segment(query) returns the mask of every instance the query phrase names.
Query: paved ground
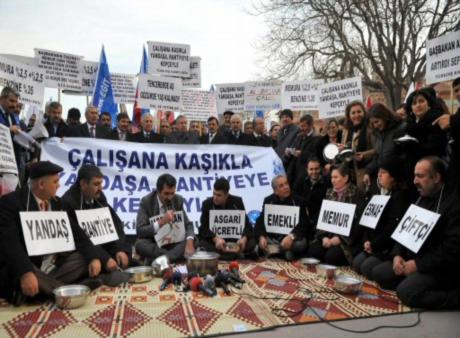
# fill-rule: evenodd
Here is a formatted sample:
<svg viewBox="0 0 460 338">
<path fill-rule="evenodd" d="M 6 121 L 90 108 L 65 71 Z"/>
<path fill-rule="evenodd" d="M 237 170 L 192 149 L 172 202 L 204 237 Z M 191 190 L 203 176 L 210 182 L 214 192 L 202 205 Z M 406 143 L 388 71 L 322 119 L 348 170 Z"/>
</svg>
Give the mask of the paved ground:
<svg viewBox="0 0 460 338">
<path fill-rule="evenodd" d="M 402 338 L 415 337 L 420 338 L 445 337 L 460 338 L 460 312 L 425 312 L 421 314 L 421 321 L 416 327 L 399 329 L 391 328 L 380 329 L 371 333 L 360 334 L 345 332 L 322 323 L 283 327 L 273 330 L 253 333 L 231 334 L 223 337 L 248 338 L 289 338 L 326 337 L 330 338 L 339 337 L 360 337 L 385 338 Z M 401 326 L 413 324 L 417 321 L 417 313 L 408 314 L 389 316 L 374 318 L 343 321 L 333 323 L 336 325 L 344 328 L 356 330 L 364 330 L 383 325 Z"/>
</svg>

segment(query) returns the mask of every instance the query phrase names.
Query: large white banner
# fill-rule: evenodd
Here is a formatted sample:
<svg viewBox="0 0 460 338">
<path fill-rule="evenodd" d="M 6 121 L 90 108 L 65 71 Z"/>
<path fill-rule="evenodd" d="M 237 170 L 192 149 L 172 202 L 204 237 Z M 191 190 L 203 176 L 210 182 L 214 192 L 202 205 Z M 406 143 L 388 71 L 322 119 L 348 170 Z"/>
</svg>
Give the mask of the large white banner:
<svg viewBox="0 0 460 338">
<path fill-rule="evenodd" d="M 145 108 L 161 110 L 179 111 L 181 109 L 182 79 L 159 76 L 154 76 L 147 74 L 139 74 L 139 94 L 138 103 L 141 108 Z"/>
<path fill-rule="evenodd" d="M 9 128 L 1 124 L 0 125 L 0 174 L 13 174 L 18 175 L 18 170 L 15 158 L 15 155 L 10 132 Z"/>
<path fill-rule="evenodd" d="M 43 71 L 37 67 L 32 65 L 28 65 L 5 57 L 0 57 L 0 86 L 6 87 L 7 86 L 16 89 L 20 95 L 20 101 L 31 105 L 42 106 L 44 97 L 44 87 L 45 75 Z"/>
<path fill-rule="evenodd" d="M 278 81 L 263 81 L 259 82 L 248 82 L 245 84 L 244 107 L 244 111 L 254 111 L 258 110 L 267 111 L 281 108 L 281 87 L 282 83 Z"/>
<path fill-rule="evenodd" d="M 201 88 L 201 57 L 197 57 L 191 56 L 190 59 L 190 77 L 188 78 L 184 78 L 183 81 L 183 86 L 189 88 Z"/>
<path fill-rule="evenodd" d="M 460 30 L 426 41 L 426 80 L 427 84 L 451 80 L 460 77 Z"/>
<path fill-rule="evenodd" d="M 282 85 L 282 105 L 283 109 L 299 110 L 318 109 L 319 101 L 319 97 L 318 86 L 324 83 L 324 80 L 318 79 L 319 80 L 296 81 L 284 82 Z"/>
<path fill-rule="evenodd" d="M 240 113 L 244 112 L 244 101 L 245 87 L 245 83 L 229 83 L 225 84 L 216 84 L 216 94 L 217 110 L 219 115 L 221 115 L 226 111 L 232 111 L 235 113 Z"/>
<path fill-rule="evenodd" d="M 190 45 L 184 44 L 169 43 L 148 41 L 147 43 L 148 47 L 149 74 L 153 74 L 186 78 L 190 77 Z"/>
<path fill-rule="evenodd" d="M 45 86 L 51 88 L 66 89 L 76 91 L 81 91 L 82 78 L 80 71 L 80 61 L 84 58 L 81 56 L 43 49 L 34 48 L 34 50 L 38 63 L 38 67 L 45 71 Z"/>
<path fill-rule="evenodd" d="M 182 106 L 181 113 L 187 116 L 189 121 L 201 121 L 206 122 L 210 116 L 216 116 L 216 106 L 215 93 L 206 91 L 196 90 L 182 90 Z"/>
<path fill-rule="evenodd" d="M 177 193 L 183 196 L 185 201 L 185 210 L 197 229 L 203 201 L 212 195 L 214 180 L 223 176 L 229 180 L 232 194 L 243 198 L 248 215 L 261 210 L 263 199 L 272 193 L 270 183 L 273 177 L 283 172 L 282 163 L 272 148 L 243 146 L 213 145 L 193 145 L 147 144 L 98 139 L 70 138 L 59 139 L 53 137 L 42 144 L 42 160 L 49 160 L 65 168 L 61 178 L 61 185 L 58 195 L 62 195 L 76 180 L 78 170 L 83 163 L 96 164 L 104 174 L 104 183 L 103 188 L 109 202 L 125 224 L 125 232 L 135 234 L 135 221 L 141 198 L 154 190 L 157 179 L 161 174 L 168 173 L 177 178 Z"/>
<path fill-rule="evenodd" d="M 319 118 L 323 119 L 336 117 L 345 115 L 345 109 L 348 103 L 357 100 L 363 101 L 362 92 L 362 82 L 360 77 L 355 77 L 320 85 L 318 88 L 319 92 Z"/>
<path fill-rule="evenodd" d="M 114 98 L 116 103 L 120 104 L 125 103 L 134 103 L 135 99 L 136 91 L 137 80 L 136 79 L 136 75 L 132 74 L 112 73 L 111 74 L 112 85 Z"/>
</svg>

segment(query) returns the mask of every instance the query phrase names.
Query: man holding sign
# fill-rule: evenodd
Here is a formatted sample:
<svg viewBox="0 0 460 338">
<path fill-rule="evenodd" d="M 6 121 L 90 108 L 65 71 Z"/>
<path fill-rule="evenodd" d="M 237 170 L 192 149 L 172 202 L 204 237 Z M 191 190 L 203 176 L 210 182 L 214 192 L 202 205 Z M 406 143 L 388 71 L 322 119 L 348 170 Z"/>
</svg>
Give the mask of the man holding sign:
<svg viewBox="0 0 460 338">
<path fill-rule="evenodd" d="M 93 165 L 86 164 L 81 167 L 78 172 L 77 180 L 62 197 L 70 218 L 74 219 L 80 226 L 93 243 L 100 246 L 103 254 L 102 261 L 106 271 L 114 271 L 118 268 L 126 269 L 129 265 L 131 254 L 131 246 L 125 239 L 122 222 L 113 209 L 108 203 L 104 194 L 102 191 L 103 175 L 99 168 Z M 82 213 L 75 212 L 80 210 L 82 211 L 89 210 L 94 210 L 86 219 Z M 108 208 L 108 215 L 103 215 L 104 208 Z"/>
<path fill-rule="evenodd" d="M 142 199 L 137 216 L 136 223 L 138 240 L 136 241 L 135 248 L 136 252 L 142 257 L 150 261 L 161 255 L 167 255 L 171 263 L 190 256 L 195 252 L 194 241 L 194 231 L 192 222 L 190 222 L 184 209 L 184 198 L 176 193 L 176 180 L 171 174 L 163 174 L 158 179 L 156 185 L 156 191 L 150 193 Z"/>
<path fill-rule="evenodd" d="M 30 166 L 30 185 L 26 185 L 21 189 L 4 196 L 0 200 L 0 253 L 6 260 L 6 278 L 0 281 L 5 284 L 0 290 L 7 299 L 18 306 L 25 301 L 25 297 L 36 297 L 39 293 L 51 297 L 53 289 L 64 284 L 69 284 L 75 282 L 89 273 L 90 277 L 96 277 L 101 272 L 101 263 L 99 259 L 99 253 L 77 225 L 69 222 L 66 213 L 56 211 L 62 210 L 60 200 L 56 196 L 56 192 L 59 187 L 59 174 L 64 169 L 48 161 L 35 163 Z M 78 252 L 74 251 L 76 247 Z"/>
<path fill-rule="evenodd" d="M 269 253 L 269 244 L 277 245 L 285 255 L 286 260 L 293 260 L 296 254 L 301 254 L 305 252 L 307 248 L 309 229 L 310 222 L 307 215 L 305 203 L 300 197 L 291 194 L 291 190 L 286 175 L 278 175 L 272 179 L 272 186 L 274 193 L 266 197 L 264 200 L 261 214 L 257 220 L 254 231 L 256 240 L 258 239 L 259 249 L 266 253 Z"/>
<path fill-rule="evenodd" d="M 230 186 L 228 181 L 224 178 L 220 178 L 215 181 L 213 189 L 213 196 L 205 200 L 202 205 L 202 212 L 200 220 L 201 225 L 199 229 L 199 234 L 200 246 L 202 246 L 208 251 L 216 251 L 220 253 L 222 258 L 234 259 L 238 253 L 248 253 L 253 251 L 255 247 L 255 242 L 253 236 L 253 230 L 245 211 L 245 208 L 241 197 L 236 196 L 229 194 Z M 236 243 L 236 249 L 232 248 L 228 243 Z"/>
<path fill-rule="evenodd" d="M 437 157 L 431 156 L 423 158 L 417 162 L 414 172 L 414 183 L 418 190 L 420 196 L 416 203 L 410 207 L 402 219 L 392 236 L 398 243 L 393 250 L 393 261 L 385 262 L 375 267 L 372 272 L 375 281 L 384 288 L 397 290 L 398 297 L 408 306 L 436 309 L 454 309 L 460 307 L 460 289 L 458 285 L 458 280 L 460 273 L 458 266 L 460 255 L 460 206 L 458 192 L 447 194 L 444 180 L 446 173 L 445 163 Z M 409 213 L 414 207 L 422 210 Z"/>
</svg>

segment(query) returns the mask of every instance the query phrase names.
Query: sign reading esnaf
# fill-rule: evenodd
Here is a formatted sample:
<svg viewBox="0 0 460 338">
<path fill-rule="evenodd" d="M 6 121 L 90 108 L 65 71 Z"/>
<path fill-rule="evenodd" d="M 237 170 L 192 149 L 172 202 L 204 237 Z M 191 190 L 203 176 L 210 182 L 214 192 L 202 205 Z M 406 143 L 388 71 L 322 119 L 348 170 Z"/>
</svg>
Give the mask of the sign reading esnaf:
<svg viewBox="0 0 460 338">
<path fill-rule="evenodd" d="M 388 195 L 374 195 L 369 202 L 362 214 L 359 224 L 370 228 L 375 229 L 381 216 L 386 205 L 392 196 Z"/>
<path fill-rule="evenodd" d="M 190 46 L 191 45 L 148 41 L 147 43 L 148 47 L 149 67 L 149 73 L 154 74 L 186 78 L 190 78 Z"/>
<path fill-rule="evenodd" d="M 290 206 L 270 204 L 266 204 L 264 212 L 264 222 L 266 229 L 267 233 L 284 234 L 290 234 L 295 227 L 299 222 L 300 210 L 299 206 Z"/>
<path fill-rule="evenodd" d="M 284 82 L 282 85 L 282 107 L 285 109 L 299 110 L 314 109 L 318 109 L 319 97 L 318 86 L 324 83 L 324 80 L 320 79 L 318 80 L 296 81 Z"/>
<path fill-rule="evenodd" d="M 174 211 L 173 222 L 165 224 L 159 228 L 158 232 L 154 235 L 156 243 L 160 247 L 170 244 L 177 243 L 181 242 L 185 240 L 185 226 L 184 213 L 181 211 Z M 151 217 L 149 220 L 152 225 L 165 215 L 163 214 Z"/>
<path fill-rule="evenodd" d="M 245 83 L 229 83 L 225 84 L 216 84 L 216 95 L 217 111 L 220 116 L 226 111 L 232 111 L 235 113 L 240 113 L 244 112 Z"/>
<path fill-rule="evenodd" d="M 245 211 L 241 210 L 233 210 L 210 210 L 209 215 L 209 222 L 210 230 L 216 235 L 225 239 L 240 239 L 242 235 L 245 223 L 246 217 Z"/>
<path fill-rule="evenodd" d="M 421 247 L 426 240 L 436 224 L 441 214 L 436 213 L 412 204 L 408 209 L 401 220 L 391 237 L 396 241 L 415 253 L 418 253 Z"/>
<path fill-rule="evenodd" d="M 182 103 L 181 101 L 182 83 L 182 79 L 159 76 L 154 76 L 147 74 L 140 74 L 138 83 L 139 87 L 139 94 L 138 103 L 141 108 L 145 108 L 162 110 L 180 111 Z"/>
<path fill-rule="evenodd" d="M 90 239 L 94 245 L 99 245 L 118 240 L 118 235 L 111 215 L 108 207 L 101 208 L 82 210 L 75 210 L 75 211 L 79 225 Z"/>
<path fill-rule="evenodd" d="M 446 34 L 446 35 L 429 40 L 427 40 L 426 47 L 426 78 L 427 84 L 438 82 L 451 80 L 460 77 L 460 30 Z"/>
<path fill-rule="evenodd" d="M 340 202 L 323 199 L 321 208 L 318 220 L 317 229 L 322 230 L 336 234 L 344 236 L 349 236 L 351 229 L 353 221 L 356 205 L 354 204 Z"/>
<path fill-rule="evenodd" d="M 20 212 L 21 225 L 28 254 L 31 256 L 35 256 L 63 252 L 76 250 L 71 226 L 66 212 L 60 211 L 30 211 L 28 212 Z"/>
<path fill-rule="evenodd" d="M 184 209 L 197 230 L 201 213 L 202 202 L 212 195 L 214 181 L 220 177 L 224 177 L 229 181 L 232 193 L 242 197 L 248 211 L 260 211 L 264 197 L 272 193 L 270 182 L 274 176 L 284 173 L 282 162 L 271 147 L 254 147 L 218 145 L 199 145 L 143 144 L 100 139 L 66 138 L 62 141 L 57 138 L 51 138 L 42 143 L 42 160 L 50 160 L 64 168 L 60 182 L 61 186 L 57 195 L 62 195 L 70 186 L 76 182 L 78 169 L 84 164 L 93 164 L 99 167 L 104 174 L 103 189 L 109 203 L 124 223 L 126 233 L 135 235 L 137 214 L 142 197 L 155 190 L 157 178 L 164 173 L 172 174 L 177 180 L 176 192 L 184 198 Z"/>
<path fill-rule="evenodd" d="M 319 117 L 322 119 L 331 118 L 345 115 L 345 109 L 348 103 L 357 100 L 362 101 L 362 82 L 360 77 L 355 77 L 324 84 L 318 86 L 319 94 Z"/>
</svg>

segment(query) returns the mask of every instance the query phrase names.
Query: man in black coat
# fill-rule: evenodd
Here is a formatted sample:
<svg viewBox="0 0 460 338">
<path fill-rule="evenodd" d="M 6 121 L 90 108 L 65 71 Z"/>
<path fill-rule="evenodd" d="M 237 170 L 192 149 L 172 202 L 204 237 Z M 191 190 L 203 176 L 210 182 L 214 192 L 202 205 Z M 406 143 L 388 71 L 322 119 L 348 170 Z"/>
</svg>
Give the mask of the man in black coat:
<svg viewBox="0 0 460 338">
<path fill-rule="evenodd" d="M 269 136 L 264 133 L 265 127 L 265 122 L 263 118 L 261 117 L 256 117 L 253 121 L 253 133 L 251 139 L 251 145 L 255 146 L 266 147 L 271 147 L 272 143 L 272 141 Z"/>
<path fill-rule="evenodd" d="M 262 251 L 267 252 L 268 244 L 279 244 L 281 251 L 285 253 L 286 260 L 293 260 L 296 255 L 300 255 L 306 251 L 307 247 L 310 224 L 309 218 L 307 214 L 306 207 L 304 200 L 298 196 L 291 193 L 291 190 L 286 176 L 282 175 L 278 175 L 272 179 L 272 186 L 274 193 L 266 197 L 264 200 L 261 214 L 257 220 L 254 230 L 255 238 L 258 243 L 259 247 Z M 299 218 L 293 229 L 289 234 L 285 235 L 277 233 L 268 233 L 266 228 L 265 219 L 265 210 L 267 205 L 295 206 L 299 208 Z"/>
<path fill-rule="evenodd" d="M 188 131 L 187 127 L 188 123 L 187 117 L 184 115 L 180 115 L 175 119 L 175 124 L 176 130 L 165 136 L 165 143 L 172 144 L 199 144 L 200 142 L 199 137 L 197 133 Z"/>
<path fill-rule="evenodd" d="M 242 132 L 242 121 L 240 116 L 235 114 L 231 116 L 230 123 L 231 123 L 231 127 L 230 131 L 226 134 L 227 140 L 227 144 L 242 145 L 251 145 L 251 137 L 248 135 Z"/>
<path fill-rule="evenodd" d="M 448 194 L 445 180 L 446 174 L 446 167 L 438 157 L 430 156 L 417 161 L 414 172 L 414 184 L 421 195 L 415 204 L 423 208 L 441 215 L 432 231 L 420 249 L 416 254 L 397 243 L 393 250 L 393 261 L 388 261 L 376 266 L 372 271 L 373 278 L 381 287 L 389 289 L 396 289 L 399 298 L 408 306 L 435 309 L 460 309 L 460 289 L 458 285 L 458 279 L 460 275 L 459 269 L 457 268 L 460 256 L 460 203 L 457 191 Z"/>
<path fill-rule="evenodd" d="M 110 138 L 114 140 L 127 141 L 130 135 L 129 130 L 130 119 L 128 114 L 126 113 L 119 113 L 117 116 L 117 126 L 110 131 Z"/>
<path fill-rule="evenodd" d="M 240 197 L 229 194 L 230 186 L 228 181 L 224 178 L 220 178 L 215 181 L 213 188 L 213 197 L 207 198 L 202 205 L 202 212 L 200 220 L 199 236 L 200 246 L 204 247 L 207 251 L 215 251 L 220 253 L 222 258 L 234 259 L 238 253 L 249 253 L 255 250 L 255 242 L 253 236 L 253 229 L 246 214 L 245 213 L 244 226 L 239 239 L 235 239 L 235 234 L 228 236 L 224 234 L 219 236 L 210 229 L 210 210 L 238 210 L 245 211 L 243 200 Z M 228 242 L 233 242 L 238 244 L 238 251 L 228 250 L 227 245 Z M 224 223 L 223 227 L 227 226 Z"/>
<path fill-rule="evenodd" d="M 128 135 L 128 141 L 136 142 L 141 143 L 163 143 L 163 135 L 158 134 L 153 131 L 154 121 L 153 116 L 149 113 L 144 113 L 141 118 L 141 124 L 142 130 L 137 133 Z"/>
<path fill-rule="evenodd" d="M 113 209 L 108 203 L 104 194 L 102 191 L 103 175 L 99 168 L 93 165 L 87 164 L 81 167 L 78 172 L 77 180 L 62 197 L 66 209 L 70 218 L 77 222 L 75 210 L 82 210 L 95 209 L 107 207 L 110 212 L 114 226 L 118 236 L 118 240 L 98 245 L 105 256 L 101 260 L 108 271 L 114 271 L 119 268 L 126 269 L 130 263 L 131 251 L 131 246 L 126 240 L 123 228 L 123 223 Z"/>
<path fill-rule="evenodd" d="M 37 256 L 30 256 L 27 251 L 20 218 L 20 212 L 35 211 L 58 211 L 63 210 L 60 199 L 56 196 L 56 192 L 59 187 L 59 174 L 63 169 L 55 164 L 47 162 L 36 162 L 30 166 L 30 185 L 26 185 L 21 189 L 4 196 L 0 200 L 0 254 L 4 259 L 7 265 L 0 268 L 5 269 L 1 275 L 7 275 L 6 280 L 1 280 L 5 284 L 0 291 L 7 300 L 17 305 L 23 304 L 25 297 L 34 297 L 40 294 L 51 297 L 53 289 L 62 285 L 74 283 L 89 273 L 90 277 L 97 277 L 101 271 L 100 251 L 92 244 L 78 225 L 72 221 L 70 225 L 77 251 Z"/>
<path fill-rule="evenodd" d="M 62 138 L 68 134 L 68 127 L 62 118 L 62 105 L 58 102 L 53 101 L 49 103 L 47 109 L 47 114 L 48 118 L 46 122 L 45 121 L 45 126 L 47 130 L 50 137 L 57 137 Z"/>
<path fill-rule="evenodd" d="M 67 136 L 70 137 L 96 138 L 101 139 L 110 139 L 110 134 L 108 130 L 104 127 L 98 124 L 99 118 L 99 113 L 97 107 L 91 106 L 87 106 L 85 113 L 86 122 L 80 125 L 77 125 L 71 128 L 69 128 Z"/>
<path fill-rule="evenodd" d="M 225 135 L 221 132 L 219 128 L 219 124 L 217 118 L 213 116 L 212 116 L 208 118 L 207 122 L 208 130 L 208 134 L 202 135 L 200 138 L 200 143 L 203 144 L 225 144 L 227 143 L 227 139 Z"/>
</svg>

